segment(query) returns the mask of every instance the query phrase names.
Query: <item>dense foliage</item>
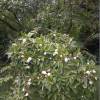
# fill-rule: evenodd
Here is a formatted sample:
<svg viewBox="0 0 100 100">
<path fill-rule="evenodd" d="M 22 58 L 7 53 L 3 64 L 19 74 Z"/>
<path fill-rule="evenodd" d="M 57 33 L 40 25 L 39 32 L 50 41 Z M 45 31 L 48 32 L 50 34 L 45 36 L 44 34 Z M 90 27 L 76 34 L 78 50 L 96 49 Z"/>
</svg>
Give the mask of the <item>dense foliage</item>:
<svg viewBox="0 0 100 100">
<path fill-rule="evenodd" d="M 94 1 L 95 0 L 41 0 L 27 0 L 29 1 L 23 0 L 3 0 L 1 1 L 0 2 L 0 32 L 6 33 L 9 34 L 14 32 L 25 31 L 29 31 L 35 26 L 39 26 L 43 28 L 54 29 L 55 31 L 55 29 L 60 32 L 63 32 L 68 34 L 72 34 L 75 36 L 76 34 L 87 34 L 88 37 L 91 34 L 97 33 L 98 31 L 98 17 L 99 19 L 98 12 L 98 0 Z M 85 36 L 87 35 L 83 35 Z"/>
<path fill-rule="evenodd" d="M 23 32 L 27 32 L 31 31 L 34 27 L 39 27 L 40 29 L 40 33 L 47 34 L 50 29 L 59 32 L 67 34 L 71 34 L 70 35 L 75 37 L 78 41 L 82 41 L 82 45 L 83 45 L 85 40 L 90 36 L 93 34 L 99 33 L 98 32 L 98 24 L 99 20 L 98 9 L 98 0 L 27 0 L 0 0 L 0 57 L 0 63 L 2 60 L 3 55 L 4 57 L 5 52 L 4 52 L 7 48 L 9 44 L 9 41 L 11 41 L 15 39 L 15 38 L 21 34 L 18 33 Z"/>
<path fill-rule="evenodd" d="M 6 66 L 7 67 L 2 68 L 1 73 L 5 74 L 6 77 L 1 79 L 0 83 L 1 85 L 4 83 L 8 82 L 9 86 L 9 89 L 5 91 L 6 95 L 2 96 L 1 95 L 2 100 L 33 100 L 34 97 L 34 100 L 70 100 L 95 100 L 96 84 L 97 76 L 96 78 L 95 64 L 93 60 L 92 59 L 88 59 L 82 55 L 79 48 L 73 38 L 69 37 L 68 35 L 54 32 L 49 33 L 46 35 L 41 35 L 36 32 L 36 30 L 35 30 L 31 32 L 27 34 L 26 34 L 20 38 L 18 38 L 14 44 L 13 42 L 8 52 L 10 59 L 11 57 L 11 61 L 10 65 Z M 9 81 L 11 81 L 10 85 Z M 8 93 L 9 97 L 7 94 Z"/>
<path fill-rule="evenodd" d="M 99 54 L 98 45 L 98 41 L 93 41 L 91 40 L 99 38 L 98 35 L 93 35 L 98 33 L 98 24 L 99 20 L 98 9 L 98 0 L 0 0 L 0 100 L 34 100 L 50 100 L 95 100 L 96 98 L 95 91 L 96 93 L 96 80 L 97 80 L 95 68 L 95 63 L 92 56 L 88 53 L 83 51 L 87 48 L 91 49 L 90 53 L 97 56 L 97 60 L 99 61 L 98 52 Z M 82 53 L 80 49 L 84 44 L 86 48 L 84 48 Z M 91 37 L 97 37 L 92 39 Z M 91 42 L 92 41 L 92 45 Z"/>
</svg>

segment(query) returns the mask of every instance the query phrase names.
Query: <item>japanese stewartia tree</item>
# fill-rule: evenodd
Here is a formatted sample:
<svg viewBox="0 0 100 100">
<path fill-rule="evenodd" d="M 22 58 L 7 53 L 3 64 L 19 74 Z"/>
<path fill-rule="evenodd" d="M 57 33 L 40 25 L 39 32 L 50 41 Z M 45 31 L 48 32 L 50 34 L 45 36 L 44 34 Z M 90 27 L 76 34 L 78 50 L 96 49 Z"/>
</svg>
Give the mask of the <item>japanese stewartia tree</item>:
<svg viewBox="0 0 100 100">
<path fill-rule="evenodd" d="M 94 100 L 95 98 L 96 84 L 97 77 L 96 76 L 95 64 L 93 60 L 89 58 L 83 56 L 77 44 L 74 40 L 73 38 L 69 37 L 69 35 L 59 33 L 55 32 L 51 32 L 45 35 L 39 34 L 35 29 L 27 34 L 25 34 L 21 37 L 15 40 L 15 42 L 11 44 L 7 53 L 8 54 L 10 59 L 11 59 L 11 63 L 7 66 L 4 68 L 2 68 L 2 72 L 1 73 L 6 77 L 3 77 L 0 81 L 0 85 L 5 84 L 8 82 L 10 83 L 9 86 L 9 91 L 6 91 L 6 96 L 1 96 L 2 100 L 54 100 Z"/>
</svg>

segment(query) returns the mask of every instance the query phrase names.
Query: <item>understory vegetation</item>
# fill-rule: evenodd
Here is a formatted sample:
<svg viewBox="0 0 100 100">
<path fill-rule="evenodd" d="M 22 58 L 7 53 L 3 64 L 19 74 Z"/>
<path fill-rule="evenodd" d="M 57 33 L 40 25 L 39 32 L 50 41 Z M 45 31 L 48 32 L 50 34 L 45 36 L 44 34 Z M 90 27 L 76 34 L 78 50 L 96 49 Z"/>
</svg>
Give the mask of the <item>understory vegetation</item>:
<svg viewBox="0 0 100 100">
<path fill-rule="evenodd" d="M 0 3 L 0 100 L 96 100 L 97 96 L 97 80 L 98 80 L 96 67 L 99 61 L 99 57 L 98 56 L 99 52 L 98 37 L 99 39 L 98 30 L 98 21 L 99 17 L 98 12 L 98 1 L 92 0 L 1 0 Z"/>
</svg>

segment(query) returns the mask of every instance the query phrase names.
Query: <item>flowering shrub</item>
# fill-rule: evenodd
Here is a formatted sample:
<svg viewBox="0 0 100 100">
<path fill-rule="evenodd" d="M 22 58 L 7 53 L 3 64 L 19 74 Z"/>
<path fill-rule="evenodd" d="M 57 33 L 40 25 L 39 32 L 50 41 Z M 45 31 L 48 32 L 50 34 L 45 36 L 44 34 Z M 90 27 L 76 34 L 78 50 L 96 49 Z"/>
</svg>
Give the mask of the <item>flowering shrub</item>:
<svg viewBox="0 0 100 100">
<path fill-rule="evenodd" d="M 94 100 L 95 98 L 95 92 L 96 88 L 95 86 L 97 78 L 96 76 L 95 65 L 94 61 L 92 59 L 88 59 L 83 56 L 80 51 L 80 49 L 77 45 L 73 38 L 69 37 L 68 35 L 54 32 L 49 33 L 45 36 L 41 35 L 34 31 L 33 31 L 29 33 L 16 40 L 15 43 L 13 43 L 9 49 L 8 54 L 9 52 L 11 57 L 10 70 L 12 70 L 8 73 L 12 76 L 13 83 L 11 86 L 11 90 L 12 90 L 9 97 L 10 100 L 57 100 Z"/>
</svg>

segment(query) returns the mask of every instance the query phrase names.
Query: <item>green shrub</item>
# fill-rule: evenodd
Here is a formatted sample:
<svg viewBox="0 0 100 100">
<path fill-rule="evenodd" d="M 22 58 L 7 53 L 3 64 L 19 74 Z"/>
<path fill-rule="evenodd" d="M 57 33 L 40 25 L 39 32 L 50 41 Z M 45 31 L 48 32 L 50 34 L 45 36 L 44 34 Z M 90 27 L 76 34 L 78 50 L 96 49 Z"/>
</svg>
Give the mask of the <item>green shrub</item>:
<svg viewBox="0 0 100 100">
<path fill-rule="evenodd" d="M 13 43 L 9 49 L 8 53 L 11 58 L 11 62 L 9 66 L 10 66 L 9 73 L 12 77 L 12 81 L 13 81 L 11 85 L 8 85 L 11 87 L 11 91 L 9 96 L 10 97 L 5 100 L 56 100 L 94 100 L 95 98 L 95 92 L 96 88 L 95 86 L 97 78 L 96 76 L 95 65 L 94 61 L 92 59 L 88 59 L 83 56 L 80 51 L 80 49 L 75 41 L 70 37 L 68 35 L 54 32 L 49 33 L 45 36 L 41 35 L 34 31 L 33 31 L 29 33 L 16 40 L 15 43 Z"/>
</svg>

